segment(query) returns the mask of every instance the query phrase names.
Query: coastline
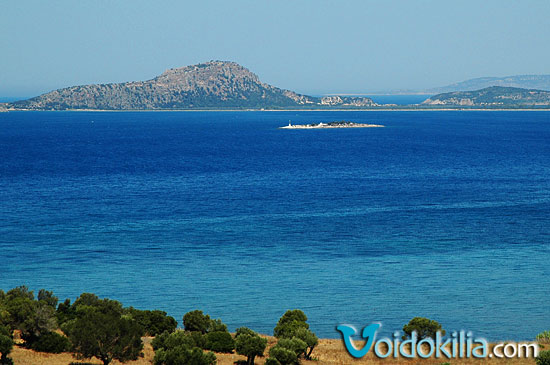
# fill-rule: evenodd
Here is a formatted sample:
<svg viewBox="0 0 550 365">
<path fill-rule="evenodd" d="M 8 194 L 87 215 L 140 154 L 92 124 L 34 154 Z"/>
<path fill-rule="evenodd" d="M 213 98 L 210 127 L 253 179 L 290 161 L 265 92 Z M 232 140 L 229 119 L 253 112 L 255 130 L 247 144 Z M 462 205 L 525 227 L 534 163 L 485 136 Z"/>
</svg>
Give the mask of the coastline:
<svg viewBox="0 0 550 365">
<path fill-rule="evenodd" d="M 431 111 L 435 112 L 440 111 L 455 111 L 459 112 L 478 111 L 491 112 L 512 111 L 549 112 L 550 108 L 473 108 L 394 108 L 344 109 L 146 109 L 124 110 L 96 109 L 78 109 L 56 110 L 13 109 L 0 110 L 0 112 L 123 112 L 211 112 L 420 112 Z"/>
<path fill-rule="evenodd" d="M 469 365 L 482 364 L 533 364 L 535 360 L 531 357 L 509 358 L 486 358 L 482 359 L 470 358 L 436 358 L 432 356 L 426 359 L 417 357 L 411 358 L 397 357 L 379 358 L 374 355 L 372 349 L 363 358 L 355 359 L 348 354 L 341 339 L 331 339 L 321 338 L 312 353 L 313 360 L 300 359 L 300 364 L 323 365 L 360 364 L 406 364 L 417 363 L 437 365 L 447 363 Z M 38 364 L 47 365 L 84 364 L 73 357 L 71 353 L 65 352 L 57 354 L 39 352 L 21 347 L 15 346 L 10 355 L 17 365 L 34 365 Z M 127 361 L 126 364 L 133 365 L 150 365 L 154 357 L 154 352 L 151 345 L 152 337 L 141 338 L 144 344 L 143 357 L 133 361 Z M 247 357 L 234 353 L 215 353 L 218 365 L 232 365 L 237 361 L 244 361 Z M 255 364 L 260 365 L 265 364 L 269 350 L 265 349 L 264 356 L 255 358 Z M 82 359 L 86 364 L 99 365 L 103 363 L 97 358 Z M 276 340 L 273 336 L 259 335 L 268 340 L 268 349 L 275 345 Z M 353 341 L 359 347 L 363 346 L 364 341 Z M 488 347 L 492 350 L 497 343 L 491 342 Z M 112 364 L 121 364 L 117 360 Z"/>
</svg>

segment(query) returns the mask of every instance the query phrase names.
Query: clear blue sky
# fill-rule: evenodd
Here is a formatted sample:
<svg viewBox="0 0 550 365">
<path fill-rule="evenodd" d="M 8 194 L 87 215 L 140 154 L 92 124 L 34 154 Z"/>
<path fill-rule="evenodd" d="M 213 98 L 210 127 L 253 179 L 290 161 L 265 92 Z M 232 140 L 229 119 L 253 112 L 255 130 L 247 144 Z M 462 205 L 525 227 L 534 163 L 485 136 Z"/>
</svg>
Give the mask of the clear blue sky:
<svg viewBox="0 0 550 365">
<path fill-rule="evenodd" d="M 342 0 L 338 1 L 308 0 L 159 1 L 125 0 L 0 0 L 0 96 L 32 96 L 57 88 L 78 84 L 114 82 L 149 79 L 169 68 L 184 66 L 214 59 L 236 61 L 259 75 L 262 81 L 281 87 L 312 94 L 347 92 L 360 93 L 381 90 L 439 86 L 473 77 L 521 74 L 550 74 L 550 0 L 478 0 L 474 1 L 426 0 Z"/>
</svg>

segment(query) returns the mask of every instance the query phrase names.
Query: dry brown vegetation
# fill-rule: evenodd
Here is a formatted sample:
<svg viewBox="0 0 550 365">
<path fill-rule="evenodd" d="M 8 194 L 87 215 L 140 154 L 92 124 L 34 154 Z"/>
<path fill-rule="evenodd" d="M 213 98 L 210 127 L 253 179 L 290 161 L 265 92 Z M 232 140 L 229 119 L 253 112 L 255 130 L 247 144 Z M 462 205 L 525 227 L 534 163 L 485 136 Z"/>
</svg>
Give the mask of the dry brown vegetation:
<svg viewBox="0 0 550 365">
<path fill-rule="evenodd" d="M 315 349 L 312 355 L 317 360 L 311 361 L 302 361 L 302 365 L 313 365 L 376 364 L 424 364 L 428 365 L 449 363 L 453 365 L 468 364 L 510 364 L 514 365 L 535 363 L 534 359 L 413 359 L 378 359 L 370 352 L 363 359 L 353 359 L 346 351 L 342 341 L 338 339 L 321 339 L 319 344 Z M 95 359 L 77 360 L 70 353 L 56 354 L 51 354 L 41 353 L 15 346 L 11 355 L 16 365 L 66 365 L 73 363 L 102 364 L 100 360 Z M 153 351 L 150 344 L 152 338 L 145 338 L 144 357 L 134 361 L 127 362 L 128 365 L 150 365 L 154 355 Z M 216 354 L 219 365 L 231 365 L 238 360 L 245 360 L 245 357 L 235 354 Z M 272 337 L 268 337 L 268 347 L 272 346 L 276 343 L 276 339 Z M 262 365 L 265 361 L 265 357 L 256 359 L 256 364 Z M 112 364 L 119 365 L 119 362 L 113 360 Z"/>
</svg>

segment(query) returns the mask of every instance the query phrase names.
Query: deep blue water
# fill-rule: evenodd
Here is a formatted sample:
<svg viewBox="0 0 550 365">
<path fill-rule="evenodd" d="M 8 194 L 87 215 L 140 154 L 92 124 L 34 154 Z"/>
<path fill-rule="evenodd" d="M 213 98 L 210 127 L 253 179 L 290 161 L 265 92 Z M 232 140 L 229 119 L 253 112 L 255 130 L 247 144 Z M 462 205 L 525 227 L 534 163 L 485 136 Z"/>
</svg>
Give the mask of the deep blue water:
<svg viewBox="0 0 550 365">
<path fill-rule="evenodd" d="M 51 289 L 62 299 L 90 291 L 142 309 L 164 309 L 181 322 L 182 314 L 198 308 L 227 323 L 231 329 L 244 325 L 269 334 L 285 309 L 300 308 L 307 313 L 313 330 L 323 337 L 338 337 L 335 326 L 344 322 L 359 327 L 379 320 L 387 332 L 399 329 L 415 315 L 439 320 L 447 331 L 465 329 L 490 339 L 530 339 L 550 326 L 550 112 L 514 112 L 424 112 L 20 112 L 0 113 L 0 288 L 5 290 L 20 285 Z M 321 130 L 278 130 L 290 120 L 296 123 L 343 120 L 384 124 L 387 128 Z"/>
</svg>

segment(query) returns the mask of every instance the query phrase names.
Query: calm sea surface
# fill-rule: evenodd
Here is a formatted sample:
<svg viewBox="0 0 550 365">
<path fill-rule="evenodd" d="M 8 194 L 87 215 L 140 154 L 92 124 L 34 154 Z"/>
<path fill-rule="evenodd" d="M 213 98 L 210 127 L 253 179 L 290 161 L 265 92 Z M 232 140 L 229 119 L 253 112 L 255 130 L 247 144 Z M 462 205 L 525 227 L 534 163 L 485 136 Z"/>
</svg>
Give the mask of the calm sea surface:
<svg viewBox="0 0 550 365">
<path fill-rule="evenodd" d="M 439 320 L 447 331 L 465 329 L 490 339 L 531 339 L 550 325 L 550 112 L 449 112 L 20 112 L 0 113 L 0 288 L 5 290 L 24 284 L 31 287 L 52 289 L 61 299 L 77 297 L 81 292 L 93 292 L 142 309 L 164 309 L 179 321 L 188 310 L 201 309 L 227 323 L 231 330 L 243 325 L 269 334 L 285 309 L 299 308 L 305 311 L 315 332 L 322 337 L 338 337 L 335 326 L 344 322 L 360 327 L 380 320 L 386 333 L 399 329 L 415 315 Z M 290 120 L 297 123 L 340 120 L 384 124 L 387 128 L 320 130 L 278 130 Z"/>
</svg>

